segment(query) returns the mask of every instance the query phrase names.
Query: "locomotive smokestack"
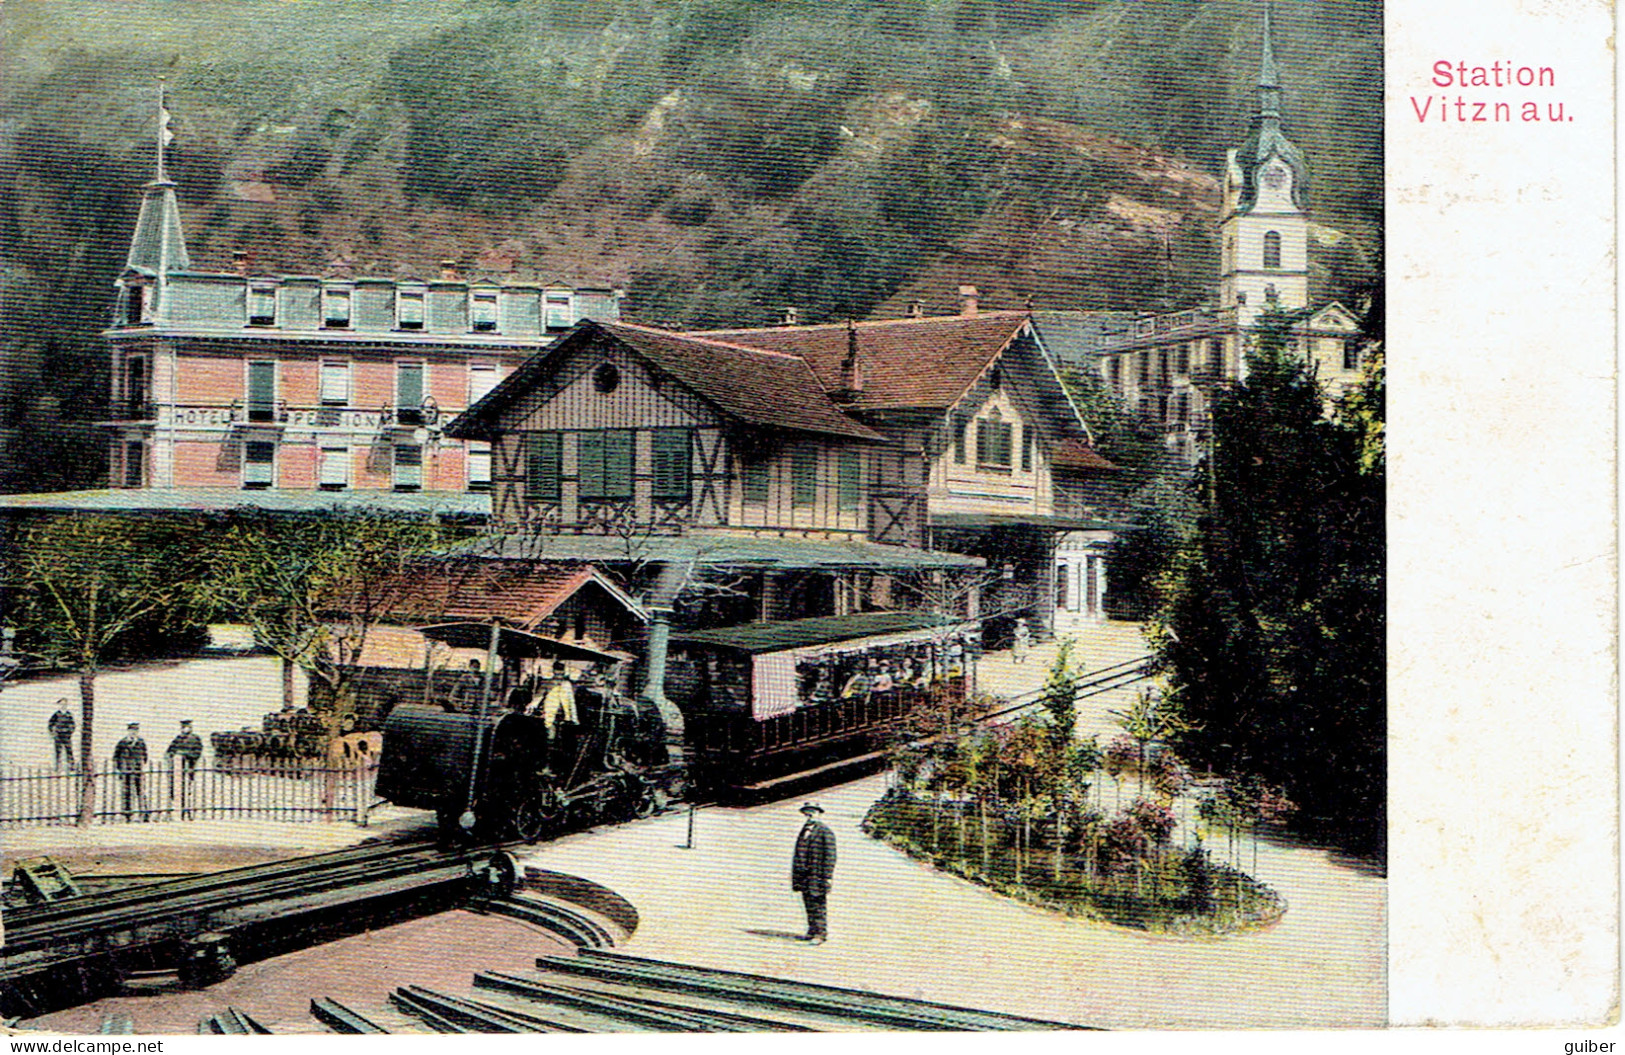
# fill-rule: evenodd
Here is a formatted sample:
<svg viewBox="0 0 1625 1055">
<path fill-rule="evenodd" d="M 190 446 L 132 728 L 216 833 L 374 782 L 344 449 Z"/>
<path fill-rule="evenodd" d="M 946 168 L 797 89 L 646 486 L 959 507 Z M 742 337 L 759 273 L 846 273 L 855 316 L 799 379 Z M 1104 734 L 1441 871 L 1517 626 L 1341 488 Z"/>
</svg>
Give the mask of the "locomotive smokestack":
<svg viewBox="0 0 1625 1055">
<path fill-rule="evenodd" d="M 641 698 L 651 704 L 660 716 L 665 727 L 669 761 L 680 764 L 684 757 L 684 720 L 680 710 L 664 693 L 670 630 L 670 616 L 677 596 L 692 574 L 692 564 L 669 564 L 662 565 L 651 590 L 649 604 L 651 616 L 646 664 L 646 678 Z"/>
</svg>

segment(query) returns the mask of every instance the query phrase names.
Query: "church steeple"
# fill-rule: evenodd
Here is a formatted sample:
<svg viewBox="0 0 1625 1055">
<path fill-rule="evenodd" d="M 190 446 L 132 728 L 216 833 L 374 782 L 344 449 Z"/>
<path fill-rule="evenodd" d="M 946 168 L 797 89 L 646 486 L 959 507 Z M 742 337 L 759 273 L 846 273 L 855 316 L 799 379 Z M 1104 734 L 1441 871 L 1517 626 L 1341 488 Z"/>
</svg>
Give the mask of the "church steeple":
<svg viewBox="0 0 1625 1055">
<path fill-rule="evenodd" d="M 155 178 L 145 186 L 127 261 L 127 269 L 160 279 L 171 272 L 187 270 L 191 267 L 184 239 L 174 183 L 168 179 L 165 170 L 165 149 L 174 136 L 169 129 L 170 115 L 165 103 L 164 90 L 160 81 L 158 96 Z"/>
<path fill-rule="evenodd" d="M 1277 69 L 1273 46 L 1270 7 L 1266 1 L 1264 17 L 1261 64 L 1258 80 L 1259 106 L 1259 116 L 1280 119 L 1280 81 Z"/>
<path fill-rule="evenodd" d="M 1265 0 L 1257 81 L 1257 108 L 1241 145 L 1227 154 L 1223 183 L 1221 226 L 1220 303 L 1224 308 L 1236 310 L 1238 319 L 1245 327 L 1271 306 L 1292 312 L 1307 305 L 1307 237 L 1310 175 L 1303 151 L 1287 137 L 1283 119 L 1281 73 L 1277 57 L 1271 7 Z"/>
</svg>

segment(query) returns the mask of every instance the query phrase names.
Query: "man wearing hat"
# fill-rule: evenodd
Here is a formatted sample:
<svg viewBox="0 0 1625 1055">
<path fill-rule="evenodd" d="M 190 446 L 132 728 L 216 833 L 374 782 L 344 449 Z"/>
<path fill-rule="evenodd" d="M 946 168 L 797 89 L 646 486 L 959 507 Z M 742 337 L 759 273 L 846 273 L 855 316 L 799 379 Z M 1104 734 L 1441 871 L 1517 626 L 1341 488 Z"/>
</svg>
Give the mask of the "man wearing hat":
<svg viewBox="0 0 1625 1055">
<path fill-rule="evenodd" d="M 836 857 L 836 847 L 833 832 L 819 819 L 824 811 L 815 803 L 806 803 L 800 810 L 806 820 L 796 842 L 792 864 L 791 890 L 802 893 L 808 922 L 808 932 L 804 939 L 815 944 L 823 944 L 827 937 L 827 898 Z"/>
<path fill-rule="evenodd" d="M 113 766 L 121 781 L 123 810 L 126 820 L 130 820 L 137 808 L 141 809 L 143 820 L 147 819 L 144 786 L 144 773 L 148 758 L 147 745 L 139 733 L 139 723 L 128 723 L 126 736 L 116 744 L 113 754 Z"/>
<path fill-rule="evenodd" d="M 57 700 L 57 709 L 48 720 L 47 727 L 53 743 L 54 751 L 54 766 L 72 769 L 74 762 L 72 739 L 76 728 L 76 722 L 71 712 L 66 698 Z"/>
<path fill-rule="evenodd" d="M 181 802 L 181 815 L 184 820 L 191 816 L 192 793 L 196 775 L 196 769 L 203 752 L 202 739 L 192 730 L 192 720 L 181 720 L 180 731 L 167 748 L 166 755 L 172 768 L 179 762 L 179 788 L 171 791 L 178 791 Z"/>
</svg>

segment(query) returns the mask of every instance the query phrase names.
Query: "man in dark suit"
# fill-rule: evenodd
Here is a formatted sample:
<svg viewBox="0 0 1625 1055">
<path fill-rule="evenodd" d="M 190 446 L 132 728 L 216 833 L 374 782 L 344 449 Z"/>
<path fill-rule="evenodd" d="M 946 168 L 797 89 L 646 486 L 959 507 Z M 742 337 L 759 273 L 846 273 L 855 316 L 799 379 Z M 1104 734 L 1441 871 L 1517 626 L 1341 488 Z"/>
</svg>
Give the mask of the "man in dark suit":
<svg viewBox="0 0 1625 1055">
<path fill-rule="evenodd" d="M 800 807 L 806 821 L 798 837 L 793 855 L 791 883 L 792 890 L 802 893 L 808 922 L 808 932 L 804 939 L 815 944 L 823 944 L 827 937 L 827 898 L 836 858 L 836 846 L 833 832 L 819 820 L 824 810 L 814 802 Z"/>
<path fill-rule="evenodd" d="M 146 743 L 139 733 L 139 724 L 131 722 L 127 727 L 127 735 L 116 744 L 113 755 L 113 766 L 121 781 L 123 813 L 127 821 L 132 820 L 135 812 L 139 809 L 143 821 L 149 820 L 144 785 L 144 777 L 148 759 L 148 753 Z"/>
<path fill-rule="evenodd" d="M 183 819 L 191 818 L 197 767 L 203 753 L 202 739 L 193 731 L 191 720 L 183 720 L 180 724 L 180 732 L 171 742 L 166 752 L 171 768 L 171 781 L 175 782 L 178 775 L 178 787 L 172 786 L 172 796 L 178 793 L 181 803 L 181 815 Z M 173 771 L 178 762 L 179 768 L 178 774 Z"/>
<path fill-rule="evenodd" d="M 69 708 L 67 698 L 57 700 L 57 708 L 48 721 L 47 725 L 54 747 L 54 766 L 72 769 L 74 762 L 72 738 L 76 729 L 76 722 Z"/>
</svg>

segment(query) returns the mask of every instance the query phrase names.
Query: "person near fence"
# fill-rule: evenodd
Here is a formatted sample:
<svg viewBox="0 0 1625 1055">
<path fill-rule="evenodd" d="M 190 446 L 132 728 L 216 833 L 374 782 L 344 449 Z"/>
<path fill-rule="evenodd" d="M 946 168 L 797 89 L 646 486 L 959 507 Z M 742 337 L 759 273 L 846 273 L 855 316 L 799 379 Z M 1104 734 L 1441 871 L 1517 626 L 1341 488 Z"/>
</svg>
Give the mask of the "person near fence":
<svg viewBox="0 0 1625 1055">
<path fill-rule="evenodd" d="M 48 720 L 47 727 L 54 746 L 54 765 L 71 769 L 74 763 L 74 757 L 72 739 L 76 729 L 76 722 L 71 712 L 66 698 L 57 700 L 57 709 Z"/>
<path fill-rule="evenodd" d="M 202 739 L 193 731 L 191 720 L 181 720 L 180 731 L 171 742 L 166 752 L 172 772 L 171 779 L 177 782 L 171 793 L 179 797 L 182 820 L 191 818 L 195 795 L 196 770 L 203 753 Z"/>
<path fill-rule="evenodd" d="M 807 803 L 799 809 L 806 819 L 795 845 L 792 862 L 791 888 L 802 895 L 809 928 L 803 940 L 821 945 L 827 938 L 827 898 L 831 883 L 836 855 L 835 838 L 832 831 L 819 819 L 824 811 L 817 803 Z"/>
<path fill-rule="evenodd" d="M 120 779 L 122 796 L 122 809 L 127 822 L 139 810 L 143 820 L 149 819 L 144 785 L 145 770 L 148 760 L 148 751 L 146 743 L 139 733 L 139 723 L 128 723 L 126 736 L 116 744 L 113 754 L 113 767 Z"/>
</svg>

